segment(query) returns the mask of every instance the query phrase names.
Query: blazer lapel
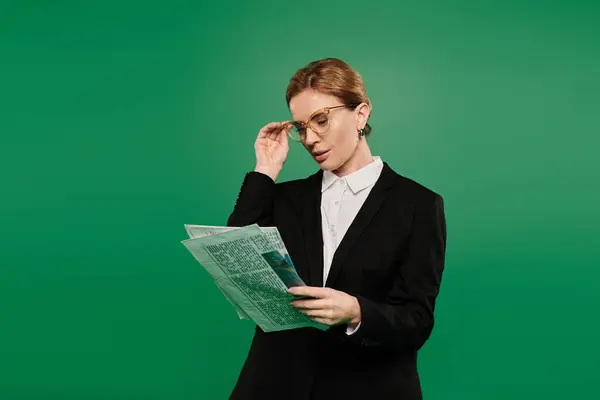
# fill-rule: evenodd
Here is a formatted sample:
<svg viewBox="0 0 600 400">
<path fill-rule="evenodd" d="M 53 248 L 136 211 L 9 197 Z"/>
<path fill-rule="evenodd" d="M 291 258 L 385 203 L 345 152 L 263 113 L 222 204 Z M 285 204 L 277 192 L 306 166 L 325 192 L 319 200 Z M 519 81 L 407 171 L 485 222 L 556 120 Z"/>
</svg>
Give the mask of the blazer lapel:
<svg viewBox="0 0 600 400">
<path fill-rule="evenodd" d="M 372 220 L 381 208 L 394 181 L 395 174 L 385 162 L 379 178 L 374 185 L 365 201 L 347 231 L 335 252 L 325 286 L 331 287 L 342 269 L 343 264 L 348 255 Z M 322 249 L 322 233 L 320 233 L 321 243 L 320 249 Z M 322 270 L 322 258 L 321 256 L 321 272 Z M 319 222 L 320 220 L 320 208 L 319 210 Z"/>
<path fill-rule="evenodd" d="M 308 178 L 306 190 L 302 199 L 303 230 L 304 238 L 305 252 L 309 277 L 307 285 L 320 287 L 323 286 L 323 243 L 321 219 L 321 196 L 322 170 L 320 170 Z"/>
</svg>

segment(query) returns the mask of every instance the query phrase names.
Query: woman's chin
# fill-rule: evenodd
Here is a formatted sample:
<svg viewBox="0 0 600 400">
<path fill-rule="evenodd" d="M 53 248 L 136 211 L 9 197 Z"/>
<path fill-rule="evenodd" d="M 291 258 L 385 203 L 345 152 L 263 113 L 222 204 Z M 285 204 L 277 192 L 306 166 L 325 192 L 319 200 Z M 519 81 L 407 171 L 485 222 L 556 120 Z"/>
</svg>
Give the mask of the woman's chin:
<svg viewBox="0 0 600 400">
<path fill-rule="evenodd" d="M 321 162 L 317 162 L 321 170 L 328 171 L 332 168 L 331 167 L 330 163 L 328 159 L 325 160 Z"/>
<path fill-rule="evenodd" d="M 321 170 L 326 171 L 334 171 L 340 168 L 341 164 L 343 164 L 336 160 L 335 154 L 331 154 L 331 151 L 326 158 L 322 161 L 318 162 L 320 161 L 315 160 L 319 166 Z"/>
<path fill-rule="evenodd" d="M 324 171 L 328 171 L 332 172 L 338 169 L 340 167 L 339 166 L 326 159 L 325 161 L 319 164 L 320 169 Z"/>
</svg>

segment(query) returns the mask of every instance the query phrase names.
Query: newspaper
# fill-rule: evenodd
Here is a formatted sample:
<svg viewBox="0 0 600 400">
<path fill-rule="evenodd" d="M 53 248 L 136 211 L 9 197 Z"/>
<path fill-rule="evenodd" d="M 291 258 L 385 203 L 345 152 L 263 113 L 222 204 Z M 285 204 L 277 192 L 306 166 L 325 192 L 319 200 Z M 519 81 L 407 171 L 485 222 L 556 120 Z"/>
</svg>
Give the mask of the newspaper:
<svg viewBox="0 0 600 400">
<path fill-rule="evenodd" d="M 287 292 L 287 288 L 294 286 L 304 286 L 305 284 L 297 273 L 277 227 L 260 227 L 256 224 L 240 227 L 230 227 L 188 224 L 184 225 L 190 239 L 181 242 L 213 278 L 217 286 L 236 311 L 240 319 L 248 319 L 254 321 L 263 331 L 268 332 L 307 327 L 313 327 L 324 331 L 329 327 L 314 321 L 291 306 L 290 302 L 297 297 Z"/>
</svg>

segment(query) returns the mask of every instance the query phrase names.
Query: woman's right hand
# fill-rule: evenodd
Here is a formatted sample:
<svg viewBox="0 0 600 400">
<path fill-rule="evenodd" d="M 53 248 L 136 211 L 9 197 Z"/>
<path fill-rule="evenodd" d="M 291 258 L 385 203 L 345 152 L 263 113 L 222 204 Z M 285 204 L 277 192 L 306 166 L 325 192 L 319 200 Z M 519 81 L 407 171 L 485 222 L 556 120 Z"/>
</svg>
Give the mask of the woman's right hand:
<svg viewBox="0 0 600 400">
<path fill-rule="evenodd" d="M 254 145 L 256 154 L 256 166 L 255 171 L 260 172 L 269 176 L 275 181 L 285 162 L 289 149 L 288 139 L 287 135 L 291 125 L 286 121 L 282 122 L 272 122 L 264 126 L 259 132 Z"/>
</svg>

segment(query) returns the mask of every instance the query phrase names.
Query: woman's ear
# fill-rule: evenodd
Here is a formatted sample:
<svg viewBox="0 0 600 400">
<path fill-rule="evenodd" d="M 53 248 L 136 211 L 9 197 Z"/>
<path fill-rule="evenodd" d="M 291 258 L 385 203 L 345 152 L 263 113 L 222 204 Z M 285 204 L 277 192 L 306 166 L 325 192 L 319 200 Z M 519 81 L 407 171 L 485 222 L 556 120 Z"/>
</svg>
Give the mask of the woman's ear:
<svg viewBox="0 0 600 400">
<path fill-rule="evenodd" d="M 369 104 L 364 102 L 362 102 L 356 107 L 357 117 L 357 126 L 358 130 L 364 129 L 369 118 L 371 113 L 371 108 Z"/>
</svg>

